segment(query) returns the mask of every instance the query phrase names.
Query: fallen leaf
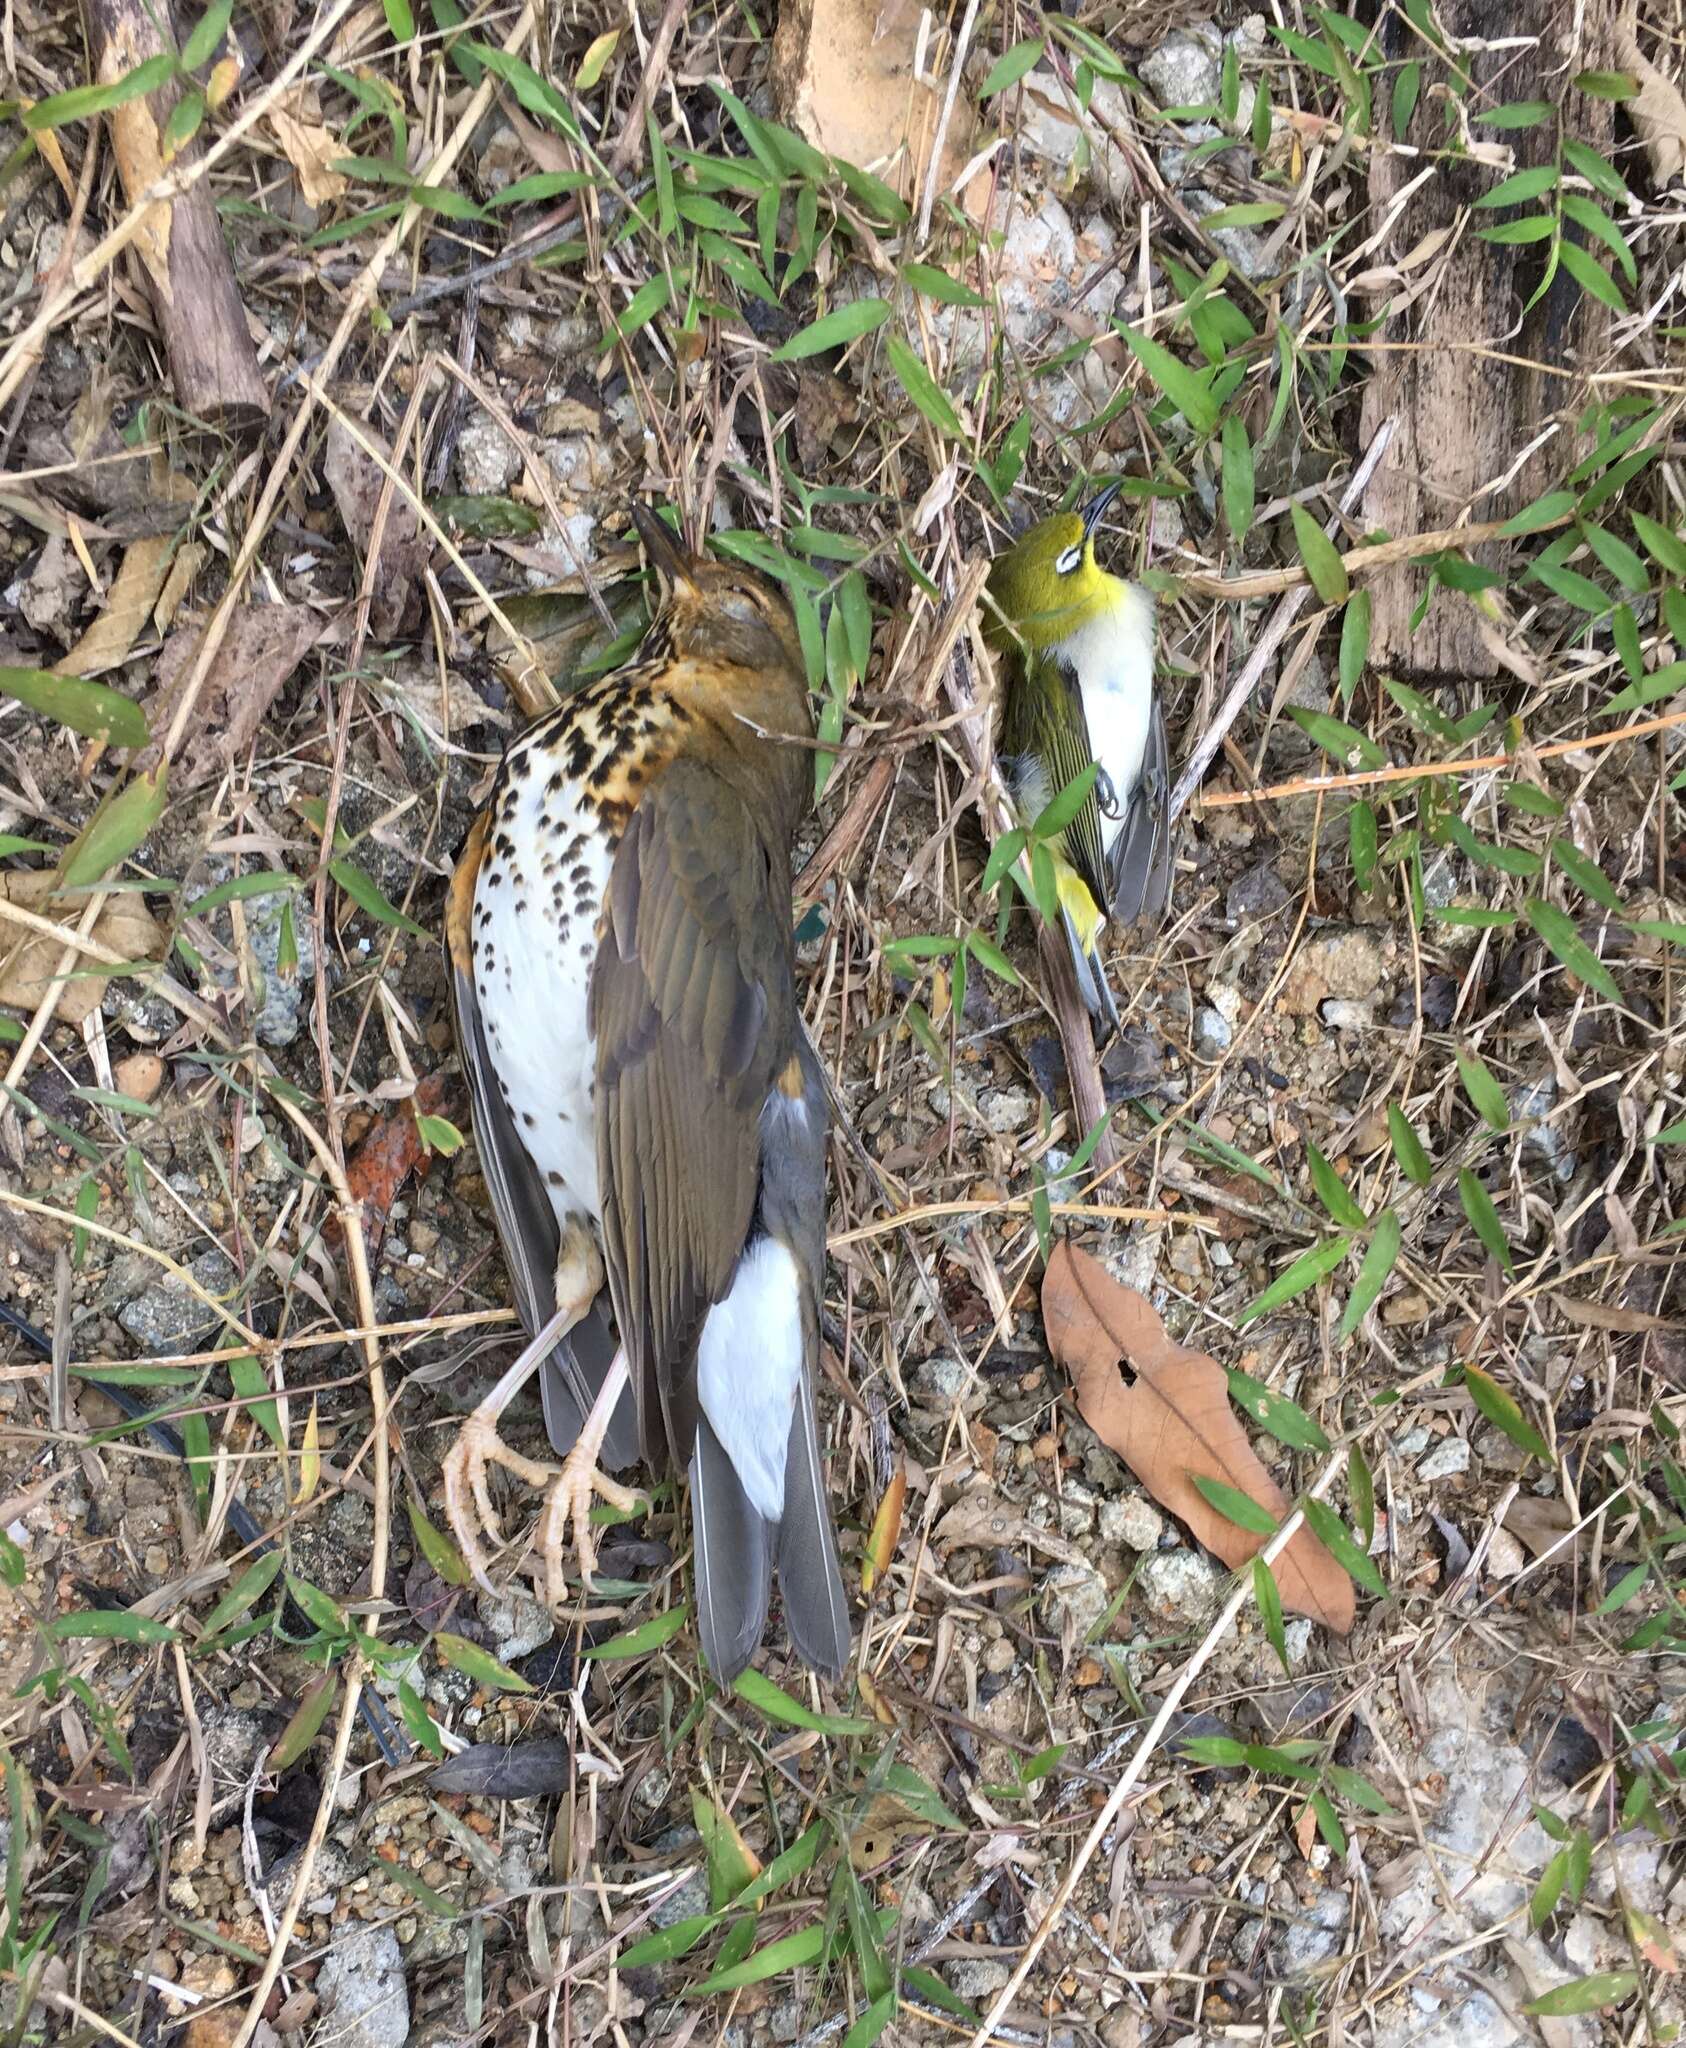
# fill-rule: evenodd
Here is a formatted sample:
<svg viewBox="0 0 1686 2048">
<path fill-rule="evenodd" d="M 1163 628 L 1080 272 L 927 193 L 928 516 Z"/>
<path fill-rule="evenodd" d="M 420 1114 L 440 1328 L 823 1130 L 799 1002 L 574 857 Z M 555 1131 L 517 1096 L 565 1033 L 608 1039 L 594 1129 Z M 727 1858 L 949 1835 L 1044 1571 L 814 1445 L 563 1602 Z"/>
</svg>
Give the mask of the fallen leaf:
<svg viewBox="0 0 1686 2048">
<path fill-rule="evenodd" d="M 418 1128 L 418 1118 L 441 1114 L 447 1102 L 447 1086 L 443 1076 L 436 1072 L 421 1079 L 414 1093 L 373 1124 L 347 1164 L 347 1182 L 354 1200 L 362 1204 L 364 1237 L 371 1262 L 376 1254 L 394 1202 L 413 1173 L 425 1174 L 432 1155 Z"/>
<path fill-rule="evenodd" d="M 476 1745 L 449 1758 L 435 1769 L 428 1783 L 437 1792 L 507 1800 L 549 1797 L 567 1789 L 574 1771 L 574 1746 L 566 1739 L 541 1737 L 512 1745 L 501 1741 Z"/>
<path fill-rule="evenodd" d="M 87 678 L 103 673 L 123 663 L 157 604 L 166 582 L 174 543 L 171 535 L 158 535 L 135 541 L 126 551 L 99 615 L 56 667 L 56 673 Z"/>
<path fill-rule="evenodd" d="M 347 188 L 347 177 L 330 166 L 348 155 L 347 147 L 319 122 L 304 115 L 305 102 L 295 98 L 297 113 L 277 104 L 268 110 L 268 118 L 274 134 L 298 178 L 300 190 L 307 205 L 316 210 L 341 197 Z"/>
<path fill-rule="evenodd" d="M 1560 1541 L 1575 1524 L 1566 1504 L 1560 1498 L 1520 1495 L 1511 1502 L 1502 1523 L 1537 1559 L 1551 1551 L 1553 1565 L 1569 1564 L 1574 1561 L 1580 1538 L 1566 1544 Z"/>
<path fill-rule="evenodd" d="M 906 1492 L 906 1472 L 899 1465 L 885 1491 L 874 1516 L 862 1561 L 862 1594 L 870 1594 L 877 1581 L 885 1575 L 894 1556 L 899 1535 Z"/>
<path fill-rule="evenodd" d="M 939 1548 L 982 1548 L 1014 1550 L 1030 1546 L 1063 1563 L 1087 1563 L 1083 1551 L 1054 1532 L 1031 1524 L 1017 1506 L 1000 1498 L 986 1482 L 971 1486 L 938 1522 L 931 1535 Z"/>
<path fill-rule="evenodd" d="M 1646 150 L 1655 181 L 1660 188 L 1686 173 L 1686 102 L 1677 83 L 1654 66 L 1639 47 L 1635 14 L 1630 11 L 1616 26 L 1618 65 L 1637 80 L 1639 91 L 1624 103 L 1624 110 Z"/>
<path fill-rule="evenodd" d="M 1227 1379 L 1215 1359 L 1174 1342 L 1147 1298 L 1115 1281 L 1097 1260 L 1062 1243 L 1050 1261 L 1041 1292 L 1049 1349 L 1071 1374 L 1082 1418 L 1133 1470 L 1160 1503 L 1180 1518 L 1202 1544 L 1235 1569 L 1262 1549 L 1265 1537 L 1243 1529 L 1213 1508 L 1194 1484 L 1194 1474 L 1239 1490 L 1279 1520 L 1289 1505 L 1254 1453 L 1229 1401 Z M 1312 1616 L 1342 1635 L 1354 1624 L 1355 1600 L 1351 1580 L 1308 1528 L 1300 1528 L 1272 1566 L 1284 1606 Z M 1126 1358 L 1137 1377 L 1127 1386 L 1118 1368 Z"/>
<path fill-rule="evenodd" d="M 0 1004 L 33 1013 L 46 994 L 63 949 L 56 940 L 33 934 L 20 935 L 17 927 L 0 923 Z M 89 937 L 131 961 L 163 957 L 167 937 L 136 891 L 123 891 L 110 897 Z M 0 892 L 6 901 L 36 914 L 74 925 L 83 907 L 81 900 L 70 900 L 55 909 L 52 899 L 55 876 L 51 871 L 19 870 L 0 875 Z M 66 983 L 55 1014 L 58 1021 L 78 1026 L 99 1007 L 110 970 L 87 958 Z"/>
<path fill-rule="evenodd" d="M 210 555 L 208 545 L 191 540 L 179 548 L 170 567 L 161 593 L 153 609 L 152 622 L 155 630 L 161 635 L 167 633 L 191 585 L 193 578 Z"/>
<path fill-rule="evenodd" d="M 196 702 L 189 735 L 174 774 L 178 792 L 220 777 L 243 756 L 258 734 L 274 700 L 305 654 L 327 631 L 326 622 L 305 606 L 252 604 L 236 609 Z M 147 706 L 150 731 L 159 736 L 168 731 L 177 694 L 191 670 L 204 633 L 202 621 L 173 632 L 157 661 L 155 691 Z"/>
<path fill-rule="evenodd" d="M 1578 1326 L 1626 1334 L 1682 1328 L 1679 1323 L 1646 1311 L 1556 1293 L 1551 1297 L 1566 1320 Z"/>
<path fill-rule="evenodd" d="M 343 418 L 336 417 L 329 426 L 323 467 L 345 529 L 360 552 L 366 559 L 387 475 L 363 442 L 390 458 L 390 450 L 367 421 L 357 423 L 355 432 Z M 417 512 L 403 493 L 393 486 L 371 592 L 370 627 L 377 640 L 388 639 L 399 631 L 431 549 L 431 542 L 420 527 Z"/>
</svg>

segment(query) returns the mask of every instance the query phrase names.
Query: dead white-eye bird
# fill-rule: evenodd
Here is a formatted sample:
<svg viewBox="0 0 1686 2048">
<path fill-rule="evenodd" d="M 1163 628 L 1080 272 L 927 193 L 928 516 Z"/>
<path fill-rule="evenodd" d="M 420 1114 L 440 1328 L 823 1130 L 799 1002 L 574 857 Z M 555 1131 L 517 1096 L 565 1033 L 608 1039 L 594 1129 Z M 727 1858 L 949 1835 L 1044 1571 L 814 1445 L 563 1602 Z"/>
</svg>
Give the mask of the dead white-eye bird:
<svg viewBox="0 0 1686 2048">
<path fill-rule="evenodd" d="M 1169 904 L 1172 870 L 1167 741 L 1154 686 L 1154 607 L 1148 592 L 1098 566 L 1095 553 L 1095 529 L 1120 486 L 1113 482 L 1077 511 L 1058 513 L 1037 523 L 992 564 L 987 585 L 996 610 L 985 626 L 986 637 L 1002 664 L 1005 690 L 997 753 L 1021 820 L 1030 822 L 1093 761 L 1099 773 L 1073 819 L 1051 844 L 1060 909 L 1083 998 L 1092 1016 L 1116 1027 L 1118 1017 L 1098 946 L 1109 918 L 1125 925 L 1162 918 Z"/>
</svg>

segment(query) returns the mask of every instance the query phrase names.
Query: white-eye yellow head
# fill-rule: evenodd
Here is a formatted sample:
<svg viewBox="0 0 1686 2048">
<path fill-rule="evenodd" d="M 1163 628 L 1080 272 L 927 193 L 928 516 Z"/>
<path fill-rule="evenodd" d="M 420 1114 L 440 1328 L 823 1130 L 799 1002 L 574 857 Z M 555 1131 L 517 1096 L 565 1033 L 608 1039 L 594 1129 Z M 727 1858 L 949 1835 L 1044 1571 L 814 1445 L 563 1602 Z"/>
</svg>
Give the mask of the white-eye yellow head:
<svg viewBox="0 0 1686 2048">
<path fill-rule="evenodd" d="M 1018 641 L 1034 653 L 1056 646 L 1128 598 L 1129 585 L 1098 567 L 1093 539 L 1101 518 L 1120 487 L 1116 481 L 1103 488 L 1080 509 L 1056 514 L 1037 523 L 991 564 L 988 589 L 1002 617 L 989 619 L 985 636 L 997 647 Z"/>
</svg>

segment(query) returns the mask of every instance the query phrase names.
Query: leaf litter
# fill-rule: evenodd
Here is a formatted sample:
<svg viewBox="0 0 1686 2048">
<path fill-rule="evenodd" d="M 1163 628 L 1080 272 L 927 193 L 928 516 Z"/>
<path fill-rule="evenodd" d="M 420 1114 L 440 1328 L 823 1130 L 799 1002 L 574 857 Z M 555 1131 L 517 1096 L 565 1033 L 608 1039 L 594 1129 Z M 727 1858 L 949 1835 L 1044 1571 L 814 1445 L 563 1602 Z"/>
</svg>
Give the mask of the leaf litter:
<svg viewBox="0 0 1686 2048">
<path fill-rule="evenodd" d="M 1050 1351 L 1071 1373 L 1079 1411 L 1096 1434 L 1129 1465 L 1154 1496 L 1233 1570 L 1252 1560 L 1266 1540 L 1216 1510 L 1195 1484 L 1196 1475 L 1237 1489 L 1278 1521 L 1287 1513 L 1288 1502 L 1257 1458 L 1230 1404 L 1227 1376 L 1212 1357 L 1174 1342 L 1147 1297 L 1115 1280 L 1098 1260 L 1062 1241 L 1048 1263 L 1041 1298 Z M 1352 1629 L 1356 1608 L 1351 1580 L 1322 1544 L 1303 1525 L 1271 1566 L 1285 1607 L 1308 1615 L 1343 1636 Z M 1126 1384 L 1120 1365 L 1127 1364 L 1136 1376 Z"/>
</svg>

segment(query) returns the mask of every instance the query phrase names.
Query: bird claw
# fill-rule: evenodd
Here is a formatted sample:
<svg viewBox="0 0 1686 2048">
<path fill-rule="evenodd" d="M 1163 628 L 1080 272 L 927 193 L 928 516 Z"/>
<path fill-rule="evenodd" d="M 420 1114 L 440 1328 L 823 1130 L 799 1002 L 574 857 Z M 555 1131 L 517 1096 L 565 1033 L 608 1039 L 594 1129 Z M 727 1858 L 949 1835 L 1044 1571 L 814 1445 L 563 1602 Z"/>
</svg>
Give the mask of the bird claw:
<svg viewBox="0 0 1686 2048">
<path fill-rule="evenodd" d="M 477 1409 L 464 1423 L 442 1469 L 445 1516 L 474 1581 L 490 1594 L 496 1592 L 489 1574 L 490 1560 L 480 1538 L 483 1531 L 502 1541 L 498 1515 L 487 1484 L 487 1468 L 494 1464 L 502 1465 L 529 1487 L 543 1487 L 557 1475 L 555 1467 L 517 1454 L 504 1443 L 497 1429 L 495 1416 Z"/>
<path fill-rule="evenodd" d="M 571 1523 L 580 1581 L 589 1590 L 596 1570 L 596 1555 L 590 1519 L 594 1496 L 599 1496 L 626 1515 L 647 1503 L 647 1497 L 637 1489 L 620 1485 L 603 1474 L 594 1463 L 596 1445 L 582 1439 L 569 1454 L 548 1489 L 534 1539 L 543 1564 L 545 1603 L 555 1610 L 569 1598 L 563 1556 Z"/>
</svg>

